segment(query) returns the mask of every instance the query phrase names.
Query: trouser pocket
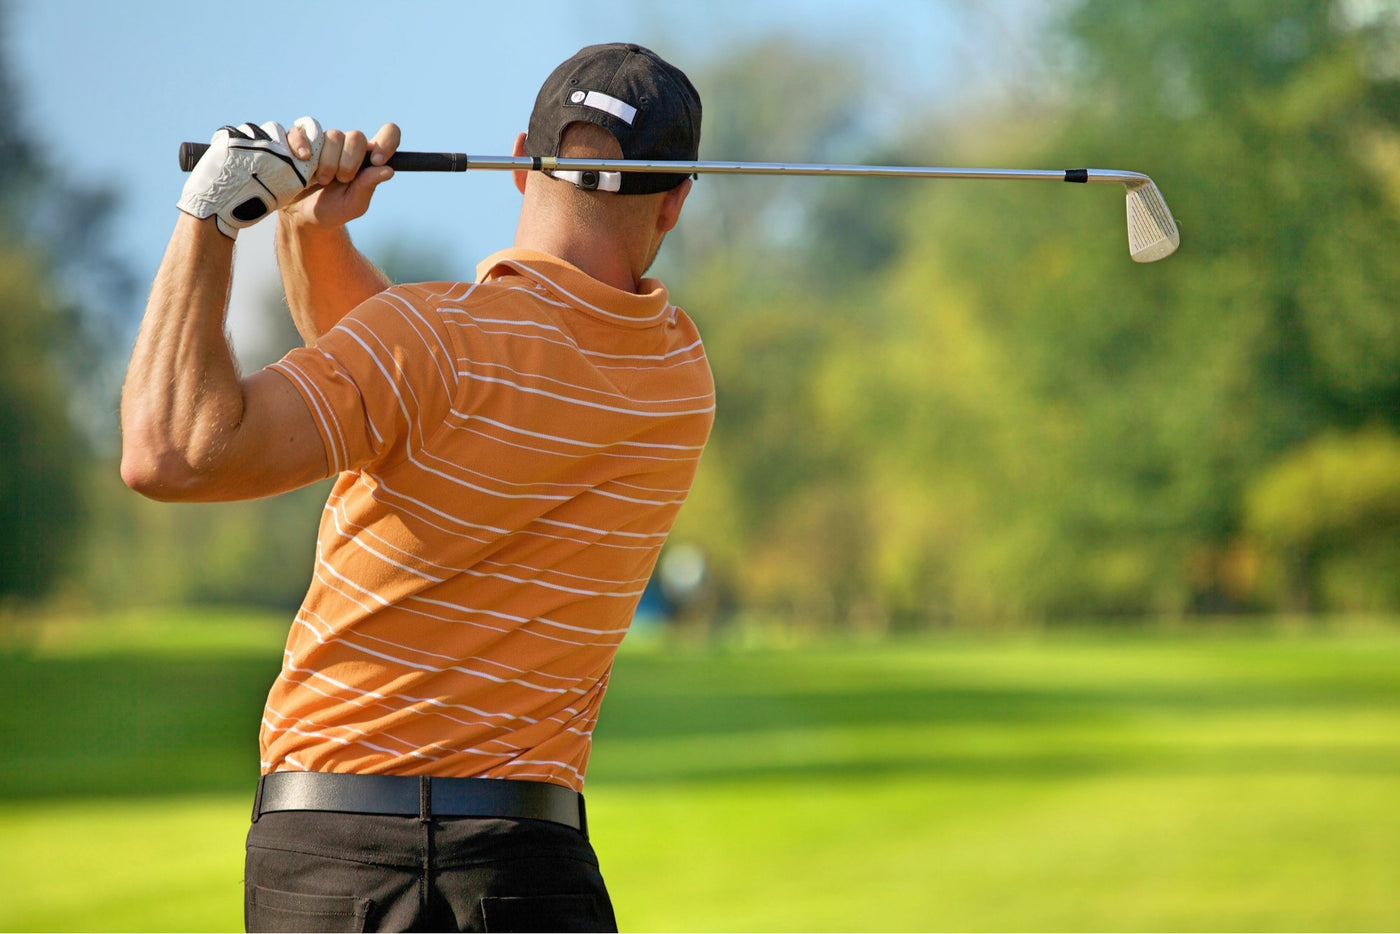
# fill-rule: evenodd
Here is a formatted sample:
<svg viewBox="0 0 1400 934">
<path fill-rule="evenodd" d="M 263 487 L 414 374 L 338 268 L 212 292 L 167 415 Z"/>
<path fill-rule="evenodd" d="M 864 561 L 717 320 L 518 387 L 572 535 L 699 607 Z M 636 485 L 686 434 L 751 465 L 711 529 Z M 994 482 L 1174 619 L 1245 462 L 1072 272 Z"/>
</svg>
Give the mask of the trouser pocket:
<svg viewBox="0 0 1400 934">
<path fill-rule="evenodd" d="M 247 885 L 245 892 L 245 928 L 250 932 L 361 932 L 366 930 L 366 922 L 372 907 L 371 899 L 345 895 L 303 894 L 276 890 L 256 885 Z"/>
</svg>

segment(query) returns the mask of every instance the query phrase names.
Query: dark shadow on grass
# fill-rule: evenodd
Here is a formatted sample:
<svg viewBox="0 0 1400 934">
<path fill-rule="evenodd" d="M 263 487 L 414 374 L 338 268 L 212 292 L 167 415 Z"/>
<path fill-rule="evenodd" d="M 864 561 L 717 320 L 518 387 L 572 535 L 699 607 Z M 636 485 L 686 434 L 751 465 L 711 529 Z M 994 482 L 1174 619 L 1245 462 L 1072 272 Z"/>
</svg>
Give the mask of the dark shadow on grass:
<svg viewBox="0 0 1400 934">
<path fill-rule="evenodd" d="M 1400 710 L 1400 678 L 1309 680 L 1281 673 L 1276 678 L 1238 681 L 1225 676 L 1199 683 L 1173 684 L 1096 683 L 1090 678 L 1068 685 L 1022 687 L 1004 683 L 988 684 L 966 678 L 918 681 L 906 674 L 897 679 L 869 677 L 856 689 L 829 688 L 819 667 L 794 672 L 779 660 L 781 682 L 765 676 L 763 665 L 750 659 L 717 661 L 714 679 L 700 674 L 704 661 L 634 658 L 619 660 L 605 705 L 599 735 L 620 740 L 739 734 L 779 728 L 942 725 L 1052 727 L 1057 724 L 1110 725 L 1150 716 L 1181 717 L 1246 714 L 1305 709 L 1315 712 L 1381 705 Z"/>
<path fill-rule="evenodd" d="M 1168 745 L 1154 743 L 1153 722 L 1183 723 L 1243 713 L 1286 718 L 1299 710 L 1400 709 L 1400 687 L 1393 681 L 1304 682 L 1287 673 L 1246 683 L 1224 676 L 1196 685 L 1074 683 L 1049 686 L 978 682 L 976 672 L 942 680 L 862 673 L 857 665 L 796 655 L 790 658 L 620 658 L 597 735 L 592 781 L 607 783 L 748 780 L 808 780 L 906 776 L 1079 777 L 1118 771 L 1188 774 L 1272 772 L 1400 774 L 1400 752 L 1394 744 L 1367 747 Z M 257 733 L 266 692 L 277 674 L 279 657 L 262 659 L 114 654 L 91 658 L 0 658 L 0 721 L 7 768 L 0 770 L 0 799 L 18 800 L 72 796 L 130 796 L 251 791 L 258 771 Z M 647 751 L 656 740 L 692 740 L 732 754 L 659 757 Z M 999 743 L 984 748 L 940 746 L 940 728 L 995 734 Z M 882 746 L 846 741 L 880 729 L 899 737 Z"/>
<path fill-rule="evenodd" d="M 258 774 L 257 734 L 266 693 L 277 674 L 281 658 L 224 660 L 118 654 L 92 658 L 46 659 L 0 658 L 0 700 L 6 767 L 0 770 L 0 799 L 80 795 L 132 795 L 251 790 Z"/>
<path fill-rule="evenodd" d="M 1045 752 L 957 755 L 923 751 L 854 757 L 846 761 L 819 759 L 797 763 L 755 763 L 751 758 L 677 765 L 663 761 L 638 761 L 634 756 L 609 750 L 604 739 L 590 770 L 590 788 L 633 785 L 777 782 L 855 782 L 910 778 L 927 779 L 932 790 L 940 780 L 1067 781 L 1103 776 L 1202 777 L 1299 775 L 1400 778 L 1400 751 L 1301 745 L 1185 751 L 1169 749 L 1090 748 Z M 749 738 L 750 745 L 762 745 L 766 739 L 760 734 Z"/>
</svg>

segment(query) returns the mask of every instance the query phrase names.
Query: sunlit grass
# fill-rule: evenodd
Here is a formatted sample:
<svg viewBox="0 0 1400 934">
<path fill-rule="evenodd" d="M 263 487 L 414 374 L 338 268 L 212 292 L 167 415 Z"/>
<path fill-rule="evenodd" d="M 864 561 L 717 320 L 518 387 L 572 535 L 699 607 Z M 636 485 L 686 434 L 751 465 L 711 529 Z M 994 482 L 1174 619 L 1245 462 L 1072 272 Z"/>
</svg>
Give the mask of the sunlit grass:
<svg viewBox="0 0 1400 934">
<path fill-rule="evenodd" d="M 140 799 L 131 797 L 66 799 L 18 802 L 0 806 L 0 873 L 7 895 L 0 903 L 0 928 L 12 931 L 242 931 L 242 849 L 251 807 L 250 795 L 223 795 Z"/>
<path fill-rule="evenodd" d="M 723 784 L 597 794 L 598 844 L 624 927 L 636 930 L 1392 930 L 1400 913 L 1392 877 L 1399 860 L 1394 778 L 1251 774 L 1230 776 L 1116 775 L 1075 779 L 1035 777 L 938 780 L 876 777 L 819 782 Z"/>
<path fill-rule="evenodd" d="M 682 650 L 659 645 L 620 657 L 597 739 L 588 792 L 593 834 L 624 930 L 1395 930 L 1400 922 L 1400 629 L 1373 627 L 1269 631 L 1099 632 L 737 650 Z M 239 930 L 243 838 L 247 826 L 259 706 L 281 654 L 277 620 L 174 613 L 158 619 L 107 622 L 85 639 L 76 623 L 0 660 L 0 698 L 9 756 L 0 805 L 0 930 Z"/>
</svg>

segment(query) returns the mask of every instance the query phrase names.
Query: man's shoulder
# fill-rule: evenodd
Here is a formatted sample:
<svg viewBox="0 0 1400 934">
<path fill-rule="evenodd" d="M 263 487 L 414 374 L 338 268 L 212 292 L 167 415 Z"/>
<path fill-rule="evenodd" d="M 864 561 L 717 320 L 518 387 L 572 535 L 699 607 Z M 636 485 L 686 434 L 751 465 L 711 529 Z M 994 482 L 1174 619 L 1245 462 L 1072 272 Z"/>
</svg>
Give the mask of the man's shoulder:
<svg viewBox="0 0 1400 934">
<path fill-rule="evenodd" d="M 410 301 L 433 304 L 469 293 L 475 283 L 460 281 L 425 281 L 418 282 L 399 283 L 389 286 L 381 295 L 385 297 L 399 297 Z"/>
<path fill-rule="evenodd" d="M 397 297 L 421 305 L 463 308 L 498 302 L 504 299 L 518 299 L 532 295 L 534 290 L 521 287 L 518 282 L 506 282 L 491 280 L 483 282 L 459 280 L 455 281 L 443 281 L 404 283 L 391 286 L 381 294 L 386 297 Z"/>
</svg>

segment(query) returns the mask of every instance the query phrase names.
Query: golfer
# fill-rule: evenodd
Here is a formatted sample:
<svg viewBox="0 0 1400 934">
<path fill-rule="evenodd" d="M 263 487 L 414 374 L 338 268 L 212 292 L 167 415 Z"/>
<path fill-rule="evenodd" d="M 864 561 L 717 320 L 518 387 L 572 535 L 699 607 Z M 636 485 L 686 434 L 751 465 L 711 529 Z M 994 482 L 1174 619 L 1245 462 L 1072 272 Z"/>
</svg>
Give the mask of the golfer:
<svg viewBox="0 0 1400 934">
<path fill-rule="evenodd" d="M 123 477 L 133 489 L 162 501 L 228 500 L 267 496 L 335 476 L 317 535 L 313 579 L 290 630 L 280 675 L 269 692 L 261 730 L 261 772 L 247 845 L 245 919 L 250 930 L 616 930 L 614 914 L 588 837 L 582 791 L 593 732 L 616 651 L 695 473 L 713 418 L 713 382 L 695 326 L 646 270 L 682 211 L 692 180 L 644 173 L 515 173 L 523 199 L 514 246 L 484 260 L 471 280 L 394 286 L 353 247 L 344 225 L 366 210 L 400 138 L 392 123 L 369 140 L 301 119 L 289 133 L 276 123 L 220 129 L 185 188 L 174 233 L 156 276 L 122 393 Z M 696 160 L 701 119 L 699 96 L 682 72 L 640 46 L 615 44 L 585 48 L 546 79 L 515 153 L 600 159 Z M 234 240 L 239 229 L 278 213 L 277 251 L 292 315 L 306 343 L 263 371 L 240 378 L 224 330 Z"/>
</svg>

